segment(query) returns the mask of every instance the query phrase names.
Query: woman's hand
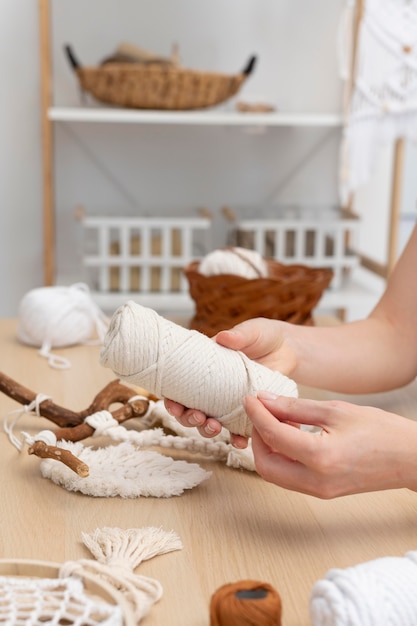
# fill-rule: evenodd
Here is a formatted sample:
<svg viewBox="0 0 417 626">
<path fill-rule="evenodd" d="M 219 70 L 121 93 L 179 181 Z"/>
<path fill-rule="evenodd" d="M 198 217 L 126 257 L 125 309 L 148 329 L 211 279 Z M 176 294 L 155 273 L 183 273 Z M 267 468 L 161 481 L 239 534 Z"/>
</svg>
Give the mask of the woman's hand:
<svg viewBox="0 0 417 626">
<path fill-rule="evenodd" d="M 288 324 L 274 320 L 258 318 L 246 321 L 229 330 L 219 332 L 213 340 L 227 348 L 241 351 L 250 358 L 273 370 L 277 370 L 289 377 L 296 366 L 296 353 L 293 342 L 287 332 Z M 213 437 L 219 434 L 222 428 L 219 421 L 193 408 L 187 408 L 169 399 L 165 399 L 165 405 L 170 414 L 174 416 L 184 427 L 197 427 L 201 435 L 208 437 Z M 232 435 L 231 441 L 235 447 L 243 448 L 247 446 L 247 441 L 244 437 L 237 435 Z"/>
<path fill-rule="evenodd" d="M 263 479 L 285 488 L 327 499 L 348 494 L 402 487 L 417 489 L 417 423 L 413 421 L 379 409 L 359 406 L 340 401 L 316 401 L 272 396 L 269 392 L 260 392 L 257 398 L 247 396 L 244 403 L 247 413 L 253 424 L 252 444 L 256 469 Z M 305 424 L 317 427 L 320 431 L 312 432 L 292 427 Z"/>
</svg>

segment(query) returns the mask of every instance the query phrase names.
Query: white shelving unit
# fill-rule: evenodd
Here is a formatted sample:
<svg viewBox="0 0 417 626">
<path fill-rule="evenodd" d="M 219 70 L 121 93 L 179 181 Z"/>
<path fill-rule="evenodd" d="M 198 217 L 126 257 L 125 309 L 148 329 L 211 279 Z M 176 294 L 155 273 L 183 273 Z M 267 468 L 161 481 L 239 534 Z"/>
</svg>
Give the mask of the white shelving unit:
<svg viewBox="0 0 417 626">
<path fill-rule="evenodd" d="M 185 112 L 181 111 L 148 111 L 124 109 L 106 106 L 53 106 L 51 90 L 50 19 L 50 0 L 39 0 L 40 14 L 43 117 L 44 211 L 44 284 L 55 284 L 55 258 L 56 254 L 54 198 L 53 147 L 53 127 L 57 124 L 73 123 L 86 124 L 123 124 L 193 126 L 217 126 L 249 128 L 269 128 L 278 127 L 342 129 L 342 115 L 332 114 L 294 113 L 279 112 L 267 113 L 246 113 L 229 110 L 221 107 L 209 110 Z M 343 280 L 338 282 L 337 288 L 331 288 L 323 296 L 319 306 L 321 310 L 344 310 L 360 302 L 366 307 L 371 307 L 376 298 L 376 294 L 365 287 L 352 281 L 347 275 Z M 183 292 L 178 294 L 140 294 L 141 302 L 165 312 L 186 314 L 192 313 L 193 303 L 187 293 Z M 125 290 L 118 293 L 95 293 L 97 303 L 105 309 L 113 309 L 128 298 L 139 295 Z"/>
</svg>

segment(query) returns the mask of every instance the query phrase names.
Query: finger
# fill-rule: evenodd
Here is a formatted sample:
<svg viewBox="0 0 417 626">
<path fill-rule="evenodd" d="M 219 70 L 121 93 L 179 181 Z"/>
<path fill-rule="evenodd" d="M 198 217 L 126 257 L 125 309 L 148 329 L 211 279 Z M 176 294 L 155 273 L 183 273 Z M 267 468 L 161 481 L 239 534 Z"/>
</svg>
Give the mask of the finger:
<svg viewBox="0 0 417 626">
<path fill-rule="evenodd" d="M 208 438 L 214 437 L 220 433 L 222 429 L 222 426 L 220 422 L 214 418 L 204 416 L 204 422 L 202 426 L 198 426 L 198 429 L 201 435 Z M 200 417 L 200 412 L 196 412 L 197 414 L 197 419 L 201 418 Z"/>
<path fill-rule="evenodd" d="M 257 429 L 254 427 L 252 433 L 252 447 L 256 469 L 259 475 L 265 480 L 286 489 L 310 495 L 321 496 L 320 483 L 312 470 L 307 467 L 298 461 L 289 458 L 272 451 L 269 446 L 265 443 Z"/>
<path fill-rule="evenodd" d="M 318 401 L 314 400 L 279 396 L 263 391 L 259 391 L 257 397 L 270 412 L 282 422 L 291 422 L 295 424 L 300 424 L 316 426 L 327 430 L 334 421 L 334 414 L 339 415 L 343 405 L 343 403 L 336 401 Z"/>
<path fill-rule="evenodd" d="M 320 434 L 303 431 L 286 422 L 289 418 L 286 412 L 284 415 L 284 422 L 278 419 L 276 415 L 271 413 L 266 406 L 256 398 L 247 395 L 244 400 L 245 409 L 248 416 L 257 432 L 268 449 L 304 464 L 309 465 L 317 450 L 320 443 Z M 308 423 L 308 420 L 303 418 L 302 423 Z M 292 416 L 290 421 L 295 421 Z M 276 409 L 275 402 L 274 409 Z"/>
<path fill-rule="evenodd" d="M 258 353 L 260 344 L 263 336 L 260 333 L 260 327 L 259 320 L 253 319 L 241 323 L 228 330 L 220 331 L 215 337 L 216 342 L 226 347 L 236 350 L 243 350 L 246 352 L 250 351 L 251 346 L 255 346 Z M 265 339 L 265 343 L 268 343 Z"/>
<path fill-rule="evenodd" d="M 172 400 L 165 398 L 164 401 L 164 405 L 169 414 L 176 418 L 177 418 L 181 417 L 184 412 L 184 406 Z"/>
<path fill-rule="evenodd" d="M 245 437 L 240 435 L 232 434 L 231 433 L 230 441 L 232 445 L 236 448 L 240 449 L 244 449 L 247 448 L 248 444 L 248 438 Z"/>
<path fill-rule="evenodd" d="M 186 427 L 195 427 L 200 428 L 204 427 L 207 421 L 206 415 L 200 411 L 195 409 L 185 409 L 181 406 L 182 412 L 179 416 L 171 413 L 180 424 Z"/>
</svg>

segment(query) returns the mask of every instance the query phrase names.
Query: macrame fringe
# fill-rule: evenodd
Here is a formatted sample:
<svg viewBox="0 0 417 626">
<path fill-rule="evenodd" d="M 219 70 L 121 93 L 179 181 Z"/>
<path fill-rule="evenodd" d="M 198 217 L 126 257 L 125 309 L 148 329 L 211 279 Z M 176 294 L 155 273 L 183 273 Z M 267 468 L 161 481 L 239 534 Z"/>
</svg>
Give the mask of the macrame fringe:
<svg viewBox="0 0 417 626">
<path fill-rule="evenodd" d="M 42 476 L 70 491 L 74 491 L 95 497 L 117 497 L 128 498 L 151 497 L 163 498 L 182 495 L 186 489 L 192 489 L 211 476 L 211 472 L 207 472 L 197 464 L 171 458 L 153 451 L 137 449 L 132 442 L 128 441 L 95 449 L 91 447 L 86 447 L 80 442 L 63 442 L 59 444 L 64 450 L 68 450 L 89 467 L 89 476 L 81 477 L 62 463 L 53 459 L 43 459 L 40 466 Z"/>
<path fill-rule="evenodd" d="M 142 561 L 173 551 L 182 549 L 183 545 L 178 535 L 173 531 L 168 532 L 156 527 L 125 529 L 104 527 L 89 533 L 82 533 L 83 542 L 97 561 L 85 559 L 77 561 L 63 563 L 59 574 L 64 577 L 81 575 L 86 572 L 97 576 L 109 584 L 129 602 L 137 624 L 148 614 L 151 606 L 162 598 L 163 590 L 161 584 L 152 578 L 134 574 L 134 570 L 139 566 Z"/>
</svg>

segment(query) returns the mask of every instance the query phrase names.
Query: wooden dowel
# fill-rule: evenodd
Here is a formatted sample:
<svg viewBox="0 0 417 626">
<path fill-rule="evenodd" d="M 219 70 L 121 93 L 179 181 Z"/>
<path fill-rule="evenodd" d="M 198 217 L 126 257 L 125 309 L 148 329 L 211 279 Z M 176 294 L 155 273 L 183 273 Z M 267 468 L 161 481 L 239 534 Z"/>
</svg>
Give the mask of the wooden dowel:
<svg viewBox="0 0 417 626">
<path fill-rule="evenodd" d="M 50 47 L 50 27 L 49 0 L 39 0 L 40 59 L 41 81 L 41 117 L 42 127 L 43 201 L 43 247 L 44 281 L 45 285 L 53 285 L 55 278 L 55 226 L 54 203 L 53 167 L 53 132 L 52 123 L 49 119 L 48 113 L 52 100 L 52 94 L 51 77 L 52 73 Z"/>
</svg>

